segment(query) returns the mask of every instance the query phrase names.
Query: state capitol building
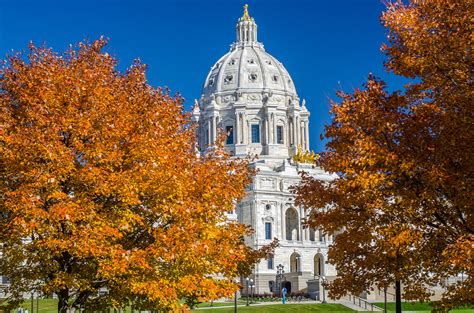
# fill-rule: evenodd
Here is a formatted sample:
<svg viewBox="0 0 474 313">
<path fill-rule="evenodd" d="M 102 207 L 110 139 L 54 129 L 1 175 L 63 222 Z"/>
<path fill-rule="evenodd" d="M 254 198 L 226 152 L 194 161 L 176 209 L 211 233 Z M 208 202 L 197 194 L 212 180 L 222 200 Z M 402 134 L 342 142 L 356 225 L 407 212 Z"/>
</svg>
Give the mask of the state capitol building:
<svg viewBox="0 0 474 313">
<path fill-rule="evenodd" d="M 263 44 L 258 41 L 257 25 L 245 7 L 243 16 L 239 18 L 236 27 L 236 40 L 231 46 L 230 51 L 223 55 L 212 67 L 205 80 L 201 97 L 195 104 L 193 111 L 193 121 L 199 124 L 198 139 L 202 154 L 212 147 L 220 129 L 228 134 L 224 146 L 230 154 L 236 157 L 243 157 L 256 154 L 259 158 L 250 165 L 258 171 L 247 191 L 246 195 L 229 217 L 252 227 L 255 231 L 252 237 L 246 238 L 246 243 L 256 249 L 268 244 L 276 237 L 280 242 L 274 253 L 256 265 L 251 276 L 256 293 L 277 292 L 277 288 L 286 287 L 289 293 L 307 288 L 307 281 L 321 276 L 330 277 L 336 275 L 334 267 L 326 263 L 328 247 L 334 239 L 332 235 L 323 233 L 315 229 L 304 228 L 301 219 L 310 214 L 305 209 L 294 205 L 294 196 L 288 188 L 299 183 L 300 179 L 298 172 L 304 171 L 323 181 L 333 180 L 333 176 L 309 164 L 301 164 L 294 162 L 292 158 L 297 152 L 299 147 L 305 151 L 309 150 L 309 112 L 304 101 L 299 98 L 293 81 L 283 64 L 265 50 Z M 281 282 L 277 281 L 280 276 Z"/>
</svg>

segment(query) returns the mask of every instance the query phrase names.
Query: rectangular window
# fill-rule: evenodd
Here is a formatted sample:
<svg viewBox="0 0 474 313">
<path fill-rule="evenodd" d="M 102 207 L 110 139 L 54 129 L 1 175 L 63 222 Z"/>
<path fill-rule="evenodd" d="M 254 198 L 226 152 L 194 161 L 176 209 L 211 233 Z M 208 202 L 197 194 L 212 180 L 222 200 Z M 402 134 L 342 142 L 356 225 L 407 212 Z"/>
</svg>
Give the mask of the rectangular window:
<svg viewBox="0 0 474 313">
<path fill-rule="evenodd" d="M 233 144 L 233 127 L 231 126 L 226 126 L 226 132 L 227 136 L 226 140 L 226 144 L 230 145 Z"/>
<path fill-rule="evenodd" d="M 283 141 L 283 126 L 277 126 L 277 144 L 281 144 L 285 143 Z"/>
<path fill-rule="evenodd" d="M 273 269 L 274 267 L 273 262 L 274 264 L 274 261 L 273 256 L 269 256 L 267 260 L 267 268 L 269 269 Z"/>
<path fill-rule="evenodd" d="M 252 143 L 260 143 L 260 132 L 259 125 L 257 124 L 253 125 L 251 125 L 251 129 Z"/>
<path fill-rule="evenodd" d="M 265 239 L 272 239 L 271 223 L 267 222 L 266 224 L 265 222 Z"/>
</svg>

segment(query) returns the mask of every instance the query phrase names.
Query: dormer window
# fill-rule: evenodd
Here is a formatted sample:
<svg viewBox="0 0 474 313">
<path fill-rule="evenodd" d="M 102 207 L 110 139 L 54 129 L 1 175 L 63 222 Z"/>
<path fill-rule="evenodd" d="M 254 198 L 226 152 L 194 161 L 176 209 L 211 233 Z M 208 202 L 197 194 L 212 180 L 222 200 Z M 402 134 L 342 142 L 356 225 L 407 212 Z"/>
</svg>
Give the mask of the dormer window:
<svg viewBox="0 0 474 313">
<path fill-rule="evenodd" d="M 279 79 L 278 75 L 273 75 L 272 78 L 273 83 L 274 82 L 278 82 L 278 77 Z"/>
<path fill-rule="evenodd" d="M 256 82 L 258 77 L 259 76 L 255 73 L 251 73 L 250 75 L 249 73 L 249 80 L 252 82 Z"/>
<path fill-rule="evenodd" d="M 224 82 L 228 84 L 232 82 L 233 80 L 233 75 L 230 74 L 226 75 L 226 76 L 224 80 Z"/>
<path fill-rule="evenodd" d="M 248 64 L 255 64 L 255 63 L 254 59 L 247 59 Z"/>
<path fill-rule="evenodd" d="M 231 65 L 235 65 L 235 59 L 231 59 L 228 64 Z"/>
<path fill-rule="evenodd" d="M 208 87 L 211 87 L 214 83 L 214 79 L 212 78 L 210 78 L 208 82 Z"/>
</svg>

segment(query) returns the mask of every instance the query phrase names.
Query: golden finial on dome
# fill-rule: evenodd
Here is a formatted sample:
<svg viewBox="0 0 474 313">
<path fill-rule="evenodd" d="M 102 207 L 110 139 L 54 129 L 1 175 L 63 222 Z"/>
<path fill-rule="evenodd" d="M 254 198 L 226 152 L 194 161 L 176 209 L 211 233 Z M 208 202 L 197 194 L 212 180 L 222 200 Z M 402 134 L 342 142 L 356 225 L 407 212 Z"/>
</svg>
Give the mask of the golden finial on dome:
<svg viewBox="0 0 474 313">
<path fill-rule="evenodd" d="M 244 12 L 243 19 L 246 20 L 250 20 L 250 17 L 248 11 L 248 4 L 245 4 L 244 7 Z"/>
</svg>

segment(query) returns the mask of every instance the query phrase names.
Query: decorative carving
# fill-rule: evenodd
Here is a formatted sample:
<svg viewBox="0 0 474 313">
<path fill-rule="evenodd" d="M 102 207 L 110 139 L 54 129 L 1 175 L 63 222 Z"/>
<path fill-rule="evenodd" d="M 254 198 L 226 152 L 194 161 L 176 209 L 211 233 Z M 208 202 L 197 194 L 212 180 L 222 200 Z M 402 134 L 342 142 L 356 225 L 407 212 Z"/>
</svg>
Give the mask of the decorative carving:
<svg viewBox="0 0 474 313">
<path fill-rule="evenodd" d="M 274 190 L 276 187 L 276 183 L 275 179 L 271 178 L 269 178 L 263 177 L 265 178 L 261 178 L 260 183 L 261 190 L 262 189 Z"/>
<path fill-rule="evenodd" d="M 248 94 L 247 97 L 248 100 L 261 100 L 262 98 L 262 96 L 258 94 Z"/>
<path fill-rule="evenodd" d="M 231 95 L 227 95 L 222 97 L 222 101 L 226 103 L 231 101 L 231 99 L 232 101 L 234 97 Z"/>
</svg>

